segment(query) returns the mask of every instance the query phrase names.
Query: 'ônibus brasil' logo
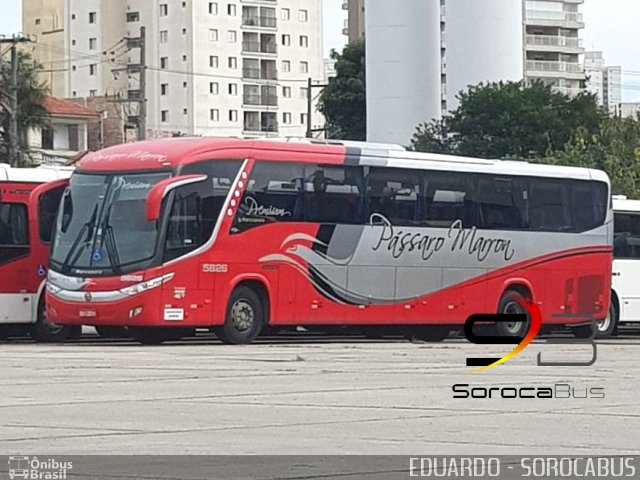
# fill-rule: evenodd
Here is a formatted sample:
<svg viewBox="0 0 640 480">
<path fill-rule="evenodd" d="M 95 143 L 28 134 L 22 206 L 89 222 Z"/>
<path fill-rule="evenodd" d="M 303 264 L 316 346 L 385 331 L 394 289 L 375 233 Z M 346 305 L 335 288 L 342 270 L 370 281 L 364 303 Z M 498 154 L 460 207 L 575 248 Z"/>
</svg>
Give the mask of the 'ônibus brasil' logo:
<svg viewBox="0 0 640 480">
<path fill-rule="evenodd" d="M 522 352 L 538 335 L 542 326 L 542 314 L 539 307 L 531 299 L 513 298 L 528 313 L 510 314 L 476 314 L 468 318 L 464 326 L 464 332 L 467 339 L 474 344 L 485 345 L 516 344 L 515 348 L 501 358 L 489 357 L 468 357 L 465 364 L 469 367 L 477 367 L 469 373 L 485 371 L 502 364 L 510 360 Z M 596 362 L 597 356 L 597 347 L 594 340 L 597 329 L 596 319 L 589 315 L 583 315 L 554 315 L 554 317 L 562 317 L 568 319 L 582 318 L 591 325 L 591 338 L 585 339 L 563 339 L 551 338 L 547 340 L 548 343 L 563 344 L 585 344 L 592 347 L 592 358 L 587 362 L 542 362 L 541 353 L 537 353 L 537 366 L 579 367 L 590 366 Z M 522 322 L 529 324 L 526 336 L 514 335 L 476 335 L 472 329 L 476 324 L 519 323 Z"/>
</svg>

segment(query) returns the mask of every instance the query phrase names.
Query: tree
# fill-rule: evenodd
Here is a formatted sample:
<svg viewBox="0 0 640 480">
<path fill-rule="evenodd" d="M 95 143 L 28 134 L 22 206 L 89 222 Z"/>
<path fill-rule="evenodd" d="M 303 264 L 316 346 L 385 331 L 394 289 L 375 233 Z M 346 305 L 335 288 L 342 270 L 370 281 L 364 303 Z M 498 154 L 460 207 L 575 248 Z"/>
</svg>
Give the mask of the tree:
<svg viewBox="0 0 640 480">
<path fill-rule="evenodd" d="M 418 126 L 412 140 L 412 149 L 417 151 L 446 154 L 453 153 L 455 149 L 452 144 L 452 140 L 448 130 L 447 118 L 436 120 L 430 122 L 426 122 Z"/>
<path fill-rule="evenodd" d="M 47 84 L 38 80 L 38 72 L 42 68 L 28 53 L 18 52 L 18 129 L 20 136 L 19 140 L 21 147 L 21 151 L 25 151 L 26 141 L 26 132 L 32 127 L 44 127 L 47 123 L 48 115 L 43 105 L 48 92 Z M 12 113 L 10 109 L 11 87 L 11 61 L 0 60 L 0 158 L 8 158 L 10 141 L 10 124 Z"/>
<path fill-rule="evenodd" d="M 584 93 L 572 98 L 552 91 L 551 87 L 538 82 L 526 86 L 519 82 L 499 82 L 475 86 L 458 95 L 459 107 L 440 122 L 432 122 L 419 126 L 412 141 L 413 148 L 421 150 L 438 151 L 443 148 L 445 152 L 484 158 L 540 158 L 563 147 L 575 134 L 579 127 L 590 133 L 597 132 L 604 115 L 598 106 L 594 95 Z"/>
<path fill-rule="evenodd" d="M 360 40 L 347 44 L 341 54 L 333 50 L 330 57 L 336 61 L 336 77 L 332 78 L 324 89 L 320 97 L 319 111 L 326 117 L 329 136 L 335 138 L 353 140 L 366 140 L 366 87 L 365 64 L 365 41 Z"/>
<path fill-rule="evenodd" d="M 594 168 L 606 171 L 611 178 L 613 193 L 626 195 L 631 198 L 640 198 L 640 117 L 636 118 L 609 118 L 603 121 L 599 131 L 595 134 L 589 134 L 585 129 L 580 129 L 571 141 L 560 150 L 552 153 L 543 159 L 544 163 Z"/>
</svg>

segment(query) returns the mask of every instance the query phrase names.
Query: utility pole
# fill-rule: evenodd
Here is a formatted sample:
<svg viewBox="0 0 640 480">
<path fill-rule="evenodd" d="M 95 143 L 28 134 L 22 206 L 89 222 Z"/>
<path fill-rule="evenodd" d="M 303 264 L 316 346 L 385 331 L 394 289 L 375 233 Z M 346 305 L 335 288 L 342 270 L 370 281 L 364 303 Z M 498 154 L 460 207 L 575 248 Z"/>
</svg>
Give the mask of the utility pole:
<svg viewBox="0 0 640 480">
<path fill-rule="evenodd" d="M 138 140 L 142 141 L 146 139 L 147 125 L 147 96 L 146 92 L 147 88 L 146 75 L 146 71 L 147 67 L 146 62 L 146 29 L 143 25 L 140 30 L 140 97 L 139 110 L 138 133 Z"/>
<path fill-rule="evenodd" d="M 10 140 L 10 164 L 16 167 L 20 167 L 20 154 L 19 147 L 20 143 L 18 137 L 18 115 L 19 111 L 18 98 L 18 66 L 17 49 L 16 44 L 13 44 L 11 48 L 11 97 L 10 101 L 11 109 L 11 116 L 9 136 Z"/>
<path fill-rule="evenodd" d="M 309 77 L 307 83 L 307 121 L 306 138 L 313 138 L 313 134 L 317 132 L 323 132 L 327 130 L 324 128 L 314 129 L 312 124 L 313 104 L 314 97 L 313 93 L 313 89 L 323 89 L 328 85 L 322 84 L 314 84 L 312 79 L 313 78 Z"/>
<path fill-rule="evenodd" d="M 10 120 L 9 139 L 9 161 L 12 166 L 19 167 L 21 163 L 19 133 L 18 128 L 19 107 L 18 98 L 19 87 L 18 82 L 18 58 L 17 45 L 20 43 L 30 42 L 30 39 L 21 35 L 15 35 L 8 38 L 4 37 L 0 37 L 0 45 L 5 44 L 11 44 L 11 81 L 9 97 L 10 112 L 11 116 Z"/>
</svg>

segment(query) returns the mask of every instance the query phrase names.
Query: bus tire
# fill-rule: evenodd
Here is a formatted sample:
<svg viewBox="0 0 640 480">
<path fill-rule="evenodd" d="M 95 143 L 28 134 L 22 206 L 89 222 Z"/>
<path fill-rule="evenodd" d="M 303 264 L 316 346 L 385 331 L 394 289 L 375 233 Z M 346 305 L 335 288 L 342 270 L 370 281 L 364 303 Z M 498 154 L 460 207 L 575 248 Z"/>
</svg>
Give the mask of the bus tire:
<svg viewBox="0 0 640 480">
<path fill-rule="evenodd" d="M 165 327 L 128 327 L 127 330 L 131 338 L 132 338 L 139 343 L 146 346 L 156 346 L 168 341 L 178 341 L 184 337 L 189 336 L 195 333 L 195 329 L 187 328 Z"/>
<path fill-rule="evenodd" d="M 42 298 L 39 303 L 36 323 L 32 327 L 30 333 L 33 340 L 38 343 L 62 343 L 68 340 L 82 328 L 81 326 L 61 325 L 57 325 L 52 323 L 47 320 L 44 299 Z"/>
<path fill-rule="evenodd" d="M 258 294 L 252 288 L 245 286 L 239 286 L 233 292 L 229 300 L 225 317 L 225 321 L 223 325 L 214 327 L 214 332 L 223 343 L 233 345 L 248 344 L 257 338 L 262 330 L 265 323 L 265 314 L 262 302 Z"/>
<path fill-rule="evenodd" d="M 527 322 L 497 323 L 494 328 L 499 336 L 504 337 L 525 337 L 528 331 L 530 323 L 529 315 L 525 307 L 521 306 L 525 299 L 521 292 L 511 289 L 503 294 L 498 305 L 498 314 L 527 314 Z"/>
<path fill-rule="evenodd" d="M 100 337 L 107 339 L 117 339 L 130 338 L 130 335 L 126 327 L 101 326 L 95 326 L 95 328 Z"/>
<path fill-rule="evenodd" d="M 603 320 L 597 323 L 597 329 L 596 338 L 602 339 L 609 338 L 614 335 L 615 331 L 616 331 L 619 319 L 616 304 L 612 296 L 608 313 L 607 317 Z"/>
</svg>

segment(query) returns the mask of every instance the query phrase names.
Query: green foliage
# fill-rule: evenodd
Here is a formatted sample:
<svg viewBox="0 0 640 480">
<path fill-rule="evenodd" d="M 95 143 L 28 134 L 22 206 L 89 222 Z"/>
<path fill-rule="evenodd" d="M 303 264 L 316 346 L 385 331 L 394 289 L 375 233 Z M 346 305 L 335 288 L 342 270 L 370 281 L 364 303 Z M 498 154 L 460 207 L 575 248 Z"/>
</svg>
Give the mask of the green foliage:
<svg viewBox="0 0 640 480">
<path fill-rule="evenodd" d="M 441 120 L 418 125 L 412 141 L 412 148 L 419 151 L 465 155 L 484 158 L 498 158 L 521 159 L 543 163 L 601 169 L 608 173 L 612 181 L 613 193 L 626 195 L 631 198 L 640 198 L 640 118 L 609 118 L 597 107 L 595 96 L 584 93 L 573 98 L 553 91 L 539 82 L 529 86 L 511 82 L 475 86 L 459 95 L 460 106 Z"/>
<path fill-rule="evenodd" d="M 451 138 L 448 133 L 448 128 L 446 119 L 441 119 L 423 123 L 418 126 L 412 140 L 412 149 L 416 151 L 445 154 L 453 153 L 454 149 Z"/>
<path fill-rule="evenodd" d="M 507 157 L 530 158 L 540 158 L 551 152 L 562 148 L 573 136 L 577 128 L 584 128 L 588 132 L 596 132 L 603 117 L 593 95 L 585 93 L 572 98 L 552 91 L 550 87 L 538 82 L 525 86 L 519 82 L 501 82 L 478 85 L 458 94 L 459 107 L 441 121 L 420 125 L 411 143 L 414 149 L 433 151 L 444 147 L 446 152 L 485 158 L 503 158 Z"/>
<path fill-rule="evenodd" d="M 48 91 L 46 84 L 38 79 L 38 72 L 42 68 L 28 53 L 18 52 L 18 103 L 19 109 L 18 122 L 19 140 L 23 152 L 26 141 L 26 133 L 29 128 L 43 126 L 47 124 L 48 115 L 43 105 Z M 0 61 L 0 158 L 7 158 L 10 141 L 9 140 L 11 113 L 10 107 L 11 89 L 11 63 L 7 56 Z"/>
<path fill-rule="evenodd" d="M 598 133 L 590 135 L 584 130 L 579 130 L 573 139 L 565 145 L 563 149 L 549 155 L 543 161 L 551 164 L 576 166 L 600 169 L 606 171 L 611 178 L 613 193 L 627 196 L 631 198 L 640 198 L 640 118 L 610 118 L 603 121 Z"/>
<path fill-rule="evenodd" d="M 366 87 L 365 64 L 365 46 L 364 41 L 355 41 L 346 46 L 341 53 L 332 50 L 331 57 L 336 60 L 336 76 L 330 80 L 328 85 L 321 94 L 318 110 L 326 117 L 329 136 L 333 138 L 353 140 L 366 140 Z"/>
</svg>

